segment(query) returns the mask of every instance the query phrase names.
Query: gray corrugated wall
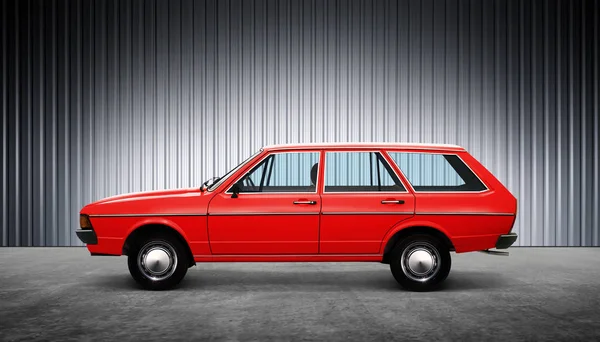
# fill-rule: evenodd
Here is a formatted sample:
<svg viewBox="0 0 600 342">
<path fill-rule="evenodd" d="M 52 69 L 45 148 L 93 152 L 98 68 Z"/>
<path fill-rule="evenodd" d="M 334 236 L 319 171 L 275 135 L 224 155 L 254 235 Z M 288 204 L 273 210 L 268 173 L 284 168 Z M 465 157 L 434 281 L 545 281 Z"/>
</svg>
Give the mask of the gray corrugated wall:
<svg viewBox="0 0 600 342">
<path fill-rule="evenodd" d="M 88 202 L 124 192 L 200 185 L 207 177 L 221 174 L 263 145 L 275 143 L 334 141 L 400 141 L 463 144 L 519 198 L 518 245 L 599 246 L 599 104 L 599 1 L 487 1 L 314 1 L 23 1 L 1 3 L 1 161 L 1 242 L 3 246 L 81 245 L 72 231 L 78 226 L 78 210 Z"/>
</svg>

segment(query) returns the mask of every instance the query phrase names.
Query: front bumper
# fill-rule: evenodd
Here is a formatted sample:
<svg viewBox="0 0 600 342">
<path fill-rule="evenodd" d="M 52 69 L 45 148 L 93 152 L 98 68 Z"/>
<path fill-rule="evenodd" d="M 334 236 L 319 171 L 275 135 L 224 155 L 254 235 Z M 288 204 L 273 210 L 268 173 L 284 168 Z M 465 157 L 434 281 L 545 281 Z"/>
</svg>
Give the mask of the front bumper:
<svg viewBox="0 0 600 342">
<path fill-rule="evenodd" d="M 94 245 L 98 243 L 98 241 L 97 236 L 94 230 L 90 229 L 77 229 L 76 232 L 77 237 L 84 243 Z"/>
<path fill-rule="evenodd" d="M 500 235 L 495 245 L 496 249 L 506 249 L 510 247 L 517 239 L 518 235 L 515 233 L 511 233 L 504 235 Z"/>
</svg>

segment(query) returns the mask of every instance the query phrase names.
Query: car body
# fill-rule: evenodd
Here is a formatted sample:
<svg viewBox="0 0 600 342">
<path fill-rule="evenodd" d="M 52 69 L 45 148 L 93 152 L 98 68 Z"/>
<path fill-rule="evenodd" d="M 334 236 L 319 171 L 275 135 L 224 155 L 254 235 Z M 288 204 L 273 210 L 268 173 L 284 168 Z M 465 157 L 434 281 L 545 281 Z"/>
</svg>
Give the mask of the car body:
<svg viewBox="0 0 600 342">
<path fill-rule="evenodd" d="M 130 273 L 147 289 L 164 289 L 172 287 L 182 279 L 188 268 L 198 262 L 274 262 L 357 261 L 389 263 L 394 276 L 404 288 L 427 291 L 442 282 L 450 270 L 450 250 L 459 253 L 508 248 L 518 237 L 511 231 L 517 214 L 517 200 L 490 172 L 463 148 L 455 145 L 380 143 L 325 143 L 315 144 L 266 146 L 224 176 L 206 182 L 202 187 L 144 192 L 111 197 L 86 205 L 80 212 L 80 228 L 76 233 L 93 255 L 128 255 Z"/>
</svg>

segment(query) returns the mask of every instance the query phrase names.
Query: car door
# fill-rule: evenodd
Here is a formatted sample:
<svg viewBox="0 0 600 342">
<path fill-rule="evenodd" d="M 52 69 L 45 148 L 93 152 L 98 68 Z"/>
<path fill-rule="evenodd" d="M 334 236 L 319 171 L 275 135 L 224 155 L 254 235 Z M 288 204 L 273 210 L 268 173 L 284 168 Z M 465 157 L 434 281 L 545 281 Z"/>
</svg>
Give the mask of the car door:
<svg viewBox="0 0 600 342">
<path fill-rule="evenodd" d="M 406 190 L 405 186 L 380 151 L 326 151 L 325 158 L 324 188 L 321 195 L 322 199 L 322 211 L 320 231 L 320 253 L 329 254 L 375 254 L 379 253 L 381 242 L 387 232 L 398 223 L 409 218 L 414 215 L 415 202 L 414 195 Z"/>
<path fill-rule="evenodd" d="M 318 254 L 319 215 L 321 204 L 320 196 L 317 192 L 318 172 L 320 156 L 320 151 L 288 151 L 269 153 L 249 171 L 242 175 L 227 189 L 218 194 L 211 200 L 208 210 L 208 227 L 211 250 L 213 254 L 222 255 L 307 254 Z"/>
</svg>

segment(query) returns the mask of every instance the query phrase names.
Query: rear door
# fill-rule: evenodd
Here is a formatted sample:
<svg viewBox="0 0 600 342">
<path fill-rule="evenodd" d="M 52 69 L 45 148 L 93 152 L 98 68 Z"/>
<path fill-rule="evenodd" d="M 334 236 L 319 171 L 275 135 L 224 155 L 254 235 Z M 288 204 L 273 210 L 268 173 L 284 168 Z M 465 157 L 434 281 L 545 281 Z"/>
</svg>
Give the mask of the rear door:
<svg viewBox="0 0 600 342">
<path fill-rule="evenodd" d="M 324 185 L 322 189 L 322 210 L 320 234 L 320 253 L 327 254 L 375 254 L 379 253 L 381 242 L 387 232 L 398 223 L 414 216 L 415 201 L 414 197 L 406 188 L 381 151 L 326 151 L 325 156 Z"/>
</svg>

